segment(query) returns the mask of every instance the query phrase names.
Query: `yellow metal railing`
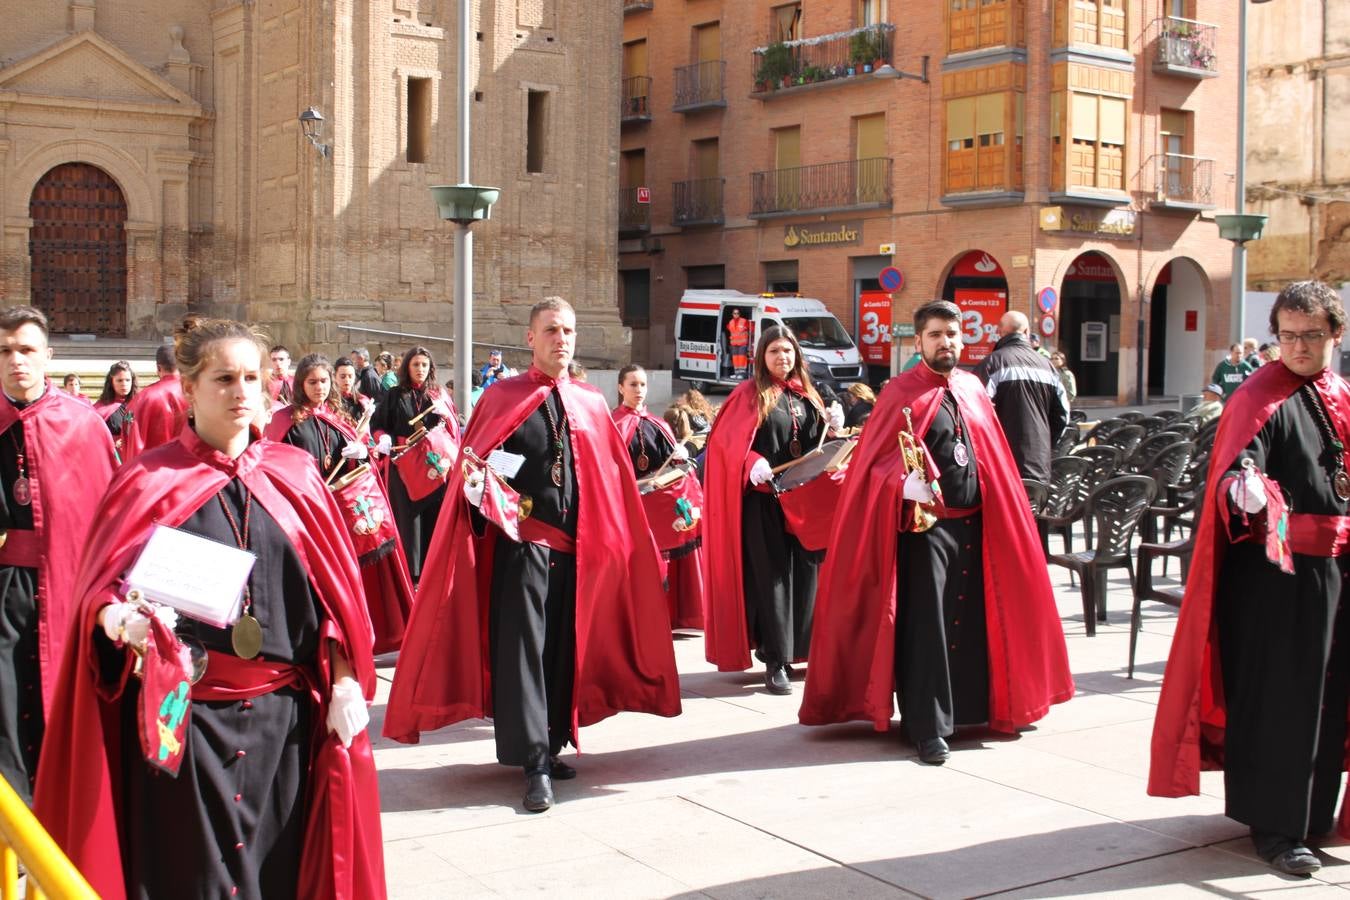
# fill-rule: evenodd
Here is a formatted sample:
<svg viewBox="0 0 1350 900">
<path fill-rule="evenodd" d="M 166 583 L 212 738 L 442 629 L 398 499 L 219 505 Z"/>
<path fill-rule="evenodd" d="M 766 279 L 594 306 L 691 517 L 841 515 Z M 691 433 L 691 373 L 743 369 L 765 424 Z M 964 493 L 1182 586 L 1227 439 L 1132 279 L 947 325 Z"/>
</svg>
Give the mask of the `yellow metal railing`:
<svg viewBox="0 0 1350 900">
<path fill-rule="evenodd" d="M 0 900 L 19 900 L 18 864 L 21 859 L 26 869 L 26 896 L 31 900 L 49 897 L 61 900 L 98 900 L 95 892 L 4 778 L 0 776 Z"/>
</svg>

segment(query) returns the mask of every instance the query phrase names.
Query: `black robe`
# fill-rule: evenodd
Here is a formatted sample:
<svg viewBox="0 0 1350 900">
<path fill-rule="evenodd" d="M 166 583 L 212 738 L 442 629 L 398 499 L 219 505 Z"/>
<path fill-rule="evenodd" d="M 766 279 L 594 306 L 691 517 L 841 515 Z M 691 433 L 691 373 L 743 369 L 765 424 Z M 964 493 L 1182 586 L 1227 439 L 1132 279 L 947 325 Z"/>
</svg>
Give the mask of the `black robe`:
<svg viewBox="0 0 1350 900">
<path fill-rule="evenodd" d="M 575 658 L 576 556 L 536 544 L 499 538 L 495 543 L 489 624 L 495 737 L 498 759 L 502 764 L 522 766 L 532 771 L 547 771 L 549 756 L 556 756 L 567 743 L 575 743 L 571 719 Z M 531 507 L 529 517 L 576 537 L 578 495 L 566 421 L 556 389 L 547 398 L 562 439 L 562 487 L 553 484 L 550 472 L 557 455 L 551 425 L 542 403 L 502 445 L 503 450 L 525 456 L 525 462 L 509 483 Z M 475 512 L 480 534 L 484 522 Z"/>
<path fill-rule="evenodd" d="M 111 434 L 115 441 L 123 437 L 124 431 L 131 422 L 132 418 L 127 402 L 123 402 L 105 421 Z"/>
<path fill-rule="evenodd" d="M 39 649 L 38 571 L 29 567 L 0 566 L 0 772 L 24 801 L 31 806 L 33 787 L 44 729 L 44 718 Z M 24 448 L 23 422 L 17 422 L 0 437 L 0 529 L 34 529 L 32 506 L 18 505 L 13 498 L 13 486 L 19 475 L 17 458 Z"/>
<path fill-rule="evenodd" d="M 787 529 L 781 506 L 774 495 L 750 488 L 742 496 L 742 543 L 744 590 L 748 631 L 757 648 L 756 657 L 768 665 L 780 665 L 806 659 L 808 655 L 819 567 L 824 555 L 823 551 L 807 551 Z M 809 401 L 785 391 L 775 407 L 757 430 L 750 448 L 774 467 L 790 461 L 817 446 L 827 425 L 822 416 Z M 794 455 L 790 444 L 794 438 L 793 411 L 797 422 L 795 435 L 800 451 Z"/>
<path fill-rule="evenodd" d="M 445 492 L 445 485 L 440 485 L 430 494 L 418 501 L 411 500 L 397 467 L 391 464 L 388 476 L 388 490 L 391 507 L 408 561 L 409 572 L 415 584 L 419 580 L 435 525 L 438 519 Z M 371 431 L 382 431 L 390 436 L 396 446 L 407 439 L 420 425 L 429 429 L 443 421 L 437 413 L 428 413 L 413 426 L 408 423 L 430 406 L 431 398 L 424 392 L 400 385 L 390 389 L 378 405 L 371 421 Z"/>
<path fill-rule="evenodd" d="M 1214 604 L 1227 712 L 1224 751 L 1226 810 L 1229 816 L 1258 830 L 1297 839 L 1330 831 L 1342 774 L 1350 683 L 1350 635 L 1342 608 L 1349 559 L 1294 555 L 1294 574 L 1285 574 L 1267 560 L 1263 542 L 1241 541 L 1228 546 L 1220 569 Z M 1282 487 L 1291 512 L 1345 516 L 1348 504 L 1335 496 L 1331 482 L 1332 464 L 1321 432 L 1300 388 L 1277 409 L 1228 471 L 1235 474 L 1245 456 Z M 1231 533 L 1240 534 L 1246 529 L 1234 517 Z"/>
<path fill-rule="evenodd" d="M 662 465 L 674 450 L 672 443 L 656 424 L 641 418 L 627 447 L 636 478 L 641 479 L 651 474 Z"/>
<path fill-rule="evenodd" d="M 989 719 L 988 662 L 982 550 L 982 523 L 979 511 L 967 516 L 940 519 L 926 532 L 901 532 L 898 539 L 895 675 L 897 696 L 906 733 L 915 741 L 951 735 L 957 725 L 981 724 Z M 950 391 L 946 391 L 923 441 L 938 472 L 944 504 L 951 509 L 976 509 L 981 501 L 974 447 L 963 426 L 960 434 L 968 457 L 967 466 L 956 465 L 955 456 L 959 412 Z"/>
<path fill-rule="evenodd" d="M 311 415 L 299 423 L 293 424 L 284 437 L 283 442 L 303 449 L 313 457 L 325 480 L 339 464 L 342 449 L 348 444 L 348 439 L 344 434 L 331 424 Z M 350 468 L 344 464 L 343 469 Z"/>
<path fill-rule="evenodd" d="M 123 842 L 123 866 L 132 898 L 229 897 L 236 886 L 241 899 L 296 896 L 306 817 L 306 789 L 313 741 L 323 735 L 323 723 L 316 721 L 315 706 L 306 692 L 290 687 L 243 701 L 193 701 L 183 763 L 176 780 L 150 767 L 141 756 L 136 719 L 140 681 L 128 679 L 122 710 L 123 824 L 136 832 Z M 303 562 L 277 522 L 254 500 L 250 512 L 249 547 L 258 557 L 249 579 L 252 613 L 262 625 L 264 659 L 317 668 L 322 617 Z M 182 524 L 181 529 L 235 546 L 235 535 L 214 495 Z M 180 616 L 177 632 L 200 642 L 211 656 L 232 653 L 229 632 Z M 126 651 L 115 647 L 99 630 L 96 634 L 106 681 L 117 682 Z M 232 480 L 219 492 L 242 528 L 245 491 L 238 480 Z"/>
</svg>

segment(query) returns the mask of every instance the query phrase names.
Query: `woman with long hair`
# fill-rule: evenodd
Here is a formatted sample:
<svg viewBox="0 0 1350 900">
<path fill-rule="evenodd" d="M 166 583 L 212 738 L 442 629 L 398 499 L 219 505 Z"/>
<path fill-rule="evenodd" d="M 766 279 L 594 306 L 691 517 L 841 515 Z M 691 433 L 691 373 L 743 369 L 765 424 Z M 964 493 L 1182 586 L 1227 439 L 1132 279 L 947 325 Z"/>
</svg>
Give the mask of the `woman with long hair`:
<svg viewBox="0 0 1350 900">
<path fill-rule="evenodd" d="M 679 463 L 687 461 L 689 457 L 684 445 L 675 438 L 664 420 L 651 415 L 646 406 L 647 374 L 641 366 L 630 364 L 620 369 L 618 376 L 619 405 L 612 410 L 611 416 L 628 451 L 635 475 L 639 480 L 655 474 L 668 461 Z M 668 532 L 671 543 L 680 537 L 671 527 L 678 513 L 672 500 L 668 513 L 663 508 L 661 516 L 649 515 L 649 524 L 666 565 L 666 595 L 672 628 L 703 629 L 703 579 L 700 537 L 667 549 L 661 545 Z M 696 505 L 702 507 L 701 490 L 697 490 Z"/>
<path fill-rule="evenodd" d="M 120 459 L 123 453 L 125 442 L 124 429 L 133 421 L 129 405 L 139 388 L 137 376 L 127 360 L 119 360 L 110 365 L 101 394 L 94 408 L 103 418 L 111 433 Z"/>
<path fill-rule="evenodd" d="M 784 326 L 772 326 L 763 330 L 755 351 L 752 377 L 736 387 L 720 410 L 708 440 L 705 478 L 706 582 L 707 609 L 705 639 L 708 659 L 725 672 L 749 668 L 751 647 L 765 667 L 765 685 L 771 694 L 791 694 L 790 663 L 807 659 L 818 570 L 824 553 L 806 550 L 786 526 L 784 515 L 772 488 L 773 468 L 798 459 L 817 446 L 828 431 L 843 427 L 843 412 L 836 404 L 826 409 L 813 385 L 796 336 Z"/>
<path fill-rule="evenodd" d="M 378 437 L 376 448 L 380 453 L 397 455 L 407 447 L 408 441 L 421 427 L 430 431 L 443 422 L 456 447 L 460 441 L 459 421 L 450 396 L 438 383 L 434 360 L 429 349 L 416 345 L 404 354 L 397 381 L 377 407 L 371 422 L 372 433 Z M 419 580 L 445 493 L 444 483 L 416 501 L 412 499 L 402 473 L 391 464 L 388 471 L 388 491 L 414 585 Z"/>
<path fill-rule="evenodd" d="M 385 897 L 378 787 L 366 725 L 375 687 L 370 624 L 353 550 L 336 503 L 307 453 L 266 439 L 252 426 L 265 394 L 264 342 L 247 324 L 206 319 L 178 337 L 175 351 L 190 415 L 176 439 L 138 456 L 120 470 L 102 501 L 77 578 L 75 627 L 51 708 L 35 800 L 36 814 L 99 895 L 106 897 Z M 254 557 L 232 624 L 218 627 L 128 593 L 122 581 L 158 525 L 178 530 L 178 542 L 221 543 L 248 551 Z M 201 577 L 190 558 L 157 559 L 180 579 Z M 205 660 L 204 670 L 185 661 L 190 646 Z M 158 769 L 177 764 L 176 778 Z"/>
<path fill-rule="evenodd" d="M 342 405 L 327 358 L 317 353 L 302 357 L 294 374 L 295 396 L 293 403 L 275 411 L 265 433 L 270 439 L 300 447 L 313 457 L 327 485 L 337 485 L 340 495 L 350 474 L 354 479 L 368 458 L 368 449 L 357 429 L 366 425 L 352 420 Z M 380 535 L 378 527 L 391 508 L 384 485 L 374 476 L 353 485 L 353 497 L 341 496 L 339 505 L 358 549 L 358 560 L 375 637 L 374 650 L 376 654 L 399 650 L 414 597 L 405 554 L 396 533 L 385 534 L 386 540 L 361 540 L 366 534 Z"/>
<path fill-rule="evenodd" d="M 395 357 L 388 351 L 383 351 L 377 355 L 374 364 L 377 373 L 380 377 L 380 387 L 386 391 L 398 385 L 400 380 L 401 361 L 396 362 Z"/>
<path fill-rule="evenodd" d="M 716 411 L 712 406 L 703 393 L 695 389 L 688 389 L 681 399 L 681 404 L 690 411 L 691 423 L 694 434 L 708 434 L 716 417 Z"/>
<path fill-rule="evenodd" d="M 860 427 L 864 424 L 870 416 L 876 404 L 876 395 L 868 385 L 863 383 L 853 383 L 848 386 L 841 396 L 846 407 L 845 420 L 845 427 L 851 428 Z"/>
</svg>

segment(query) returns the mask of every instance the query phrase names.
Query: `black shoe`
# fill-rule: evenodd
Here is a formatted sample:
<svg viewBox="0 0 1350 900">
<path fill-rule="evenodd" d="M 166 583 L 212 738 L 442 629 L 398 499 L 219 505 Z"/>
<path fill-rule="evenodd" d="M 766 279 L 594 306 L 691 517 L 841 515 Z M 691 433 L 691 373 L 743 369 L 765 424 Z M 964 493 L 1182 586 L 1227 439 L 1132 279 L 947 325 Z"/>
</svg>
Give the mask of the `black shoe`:
<svg viewBox="0 0 1350 900">
<path fill-rule="evenodd" d="M 796 671 L 791 664 L 784 664 L 783 668 L 785 672 L 787 677 L 790 679 L 797 675 Z"/>
<path fill-rule="evenodd" d="M 1271 867 L 1284 873 L 1297 876 L 1309 876 L 1321 868 L 1320 859 L 1310 850 L 1305 846 L 1299 844 L 1267 860 Z"/>
<path fill-rule="evenodd" d="M 783 665 L 775 664 L 767 664 L 765 675 L 765 686 L 769 693 L 776 695 L 791 695 L 792 687 L 787 675 L 786 669 Z"/>
<path fill-rule="evenodd" d="M 577 770 L 569 765 L 561 761 L 558 757 L 555 756 L 550 758 L 550 770 L 549 775 L 552 780 L 557 780 L 562 781 L 574 779 L 577 775 Z"/>
<path fill-rule="evenodd" d="M 946 762 L 950 756 L 950 751 L 947 743 L 941 736 L 918 741 L 918 754 L 921 762 L 932 765 L 940 765 Z"/>
<path fill-rule="evenodd" d="M 523 800 L 523 805 L 526 810 L 532 812 L 542 812 L 547 810 L 554 804 L 554 796 L 549 775 L 545 773 L 527 774 L 527 783 L 526 790 Z"/>
</svg>

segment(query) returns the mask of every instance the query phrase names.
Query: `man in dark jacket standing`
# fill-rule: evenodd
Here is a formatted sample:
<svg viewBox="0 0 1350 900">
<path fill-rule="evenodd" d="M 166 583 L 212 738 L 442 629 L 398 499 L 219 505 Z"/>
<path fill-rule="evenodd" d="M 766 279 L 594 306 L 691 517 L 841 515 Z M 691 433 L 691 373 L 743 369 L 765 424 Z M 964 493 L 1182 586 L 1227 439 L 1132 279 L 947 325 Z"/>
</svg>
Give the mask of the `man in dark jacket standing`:
<svg viewBox="0 0 1350 900">
<path fill-rule="evenodd" d="M 354 361 L 357 369 L 357 388 L 361 395 L 379 401 L 383 399 L 386 392 L 381 385 L 380 377 L 371 364 L 370 351 L 365 347 L 356 347 L 351 352 L 351 357 Z"/>
<path fill-rule="evenodd" d="M 1052 364 L 1032 347 L 1028 339 L 1029 324 L 1026 315 L 1017 311 L 1008 311 L 1000 320 L 1000 339 L 988 356 L 977 366 L 975 373 L 985 385 L 1011 449 L 1021 477 L 1049 483 L 1051 458 L 1054 444 L 1068 423 L 1069 403 L 1061 381 Z"/>
</svg>

